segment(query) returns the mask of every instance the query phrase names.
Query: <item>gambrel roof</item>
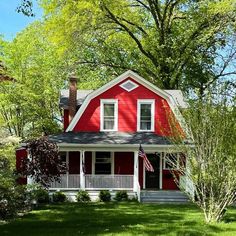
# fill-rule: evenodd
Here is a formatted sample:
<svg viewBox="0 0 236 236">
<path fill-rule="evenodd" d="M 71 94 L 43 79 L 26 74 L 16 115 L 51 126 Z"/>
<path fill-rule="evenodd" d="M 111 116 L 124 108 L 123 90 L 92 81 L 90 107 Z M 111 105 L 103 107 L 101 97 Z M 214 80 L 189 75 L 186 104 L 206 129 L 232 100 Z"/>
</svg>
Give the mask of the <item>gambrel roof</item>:
<svg viewBox="0 0 236 236">
<path fill-rule="evenodd" d="M 151 83 L 132 71 L 129 70 L 106 84 L 100 88 L 89 93 L 84 93 L 85 97 L 80 108 L 77 112 L 75 116 L 72 120 L 67 129 L 66 132 L 73 131 L 74 128 L 80 118 L 90 102 L 90 101 L 104 92 L 128 78 L 130 78 L 142 85 L 151 91 L 155 93 L 161 97 L 166 100 L 175 116 L 181 126 L 183 130 L 186 130 L 185 126 L 184 121 L 181 114 L 178 109 L 179 105 L 181 107 L 186 107 L 186 103 L 184 101 L 183 96 L 181 91 L 177 90 L 164 90 L 160 89 Z"/>
</svg>

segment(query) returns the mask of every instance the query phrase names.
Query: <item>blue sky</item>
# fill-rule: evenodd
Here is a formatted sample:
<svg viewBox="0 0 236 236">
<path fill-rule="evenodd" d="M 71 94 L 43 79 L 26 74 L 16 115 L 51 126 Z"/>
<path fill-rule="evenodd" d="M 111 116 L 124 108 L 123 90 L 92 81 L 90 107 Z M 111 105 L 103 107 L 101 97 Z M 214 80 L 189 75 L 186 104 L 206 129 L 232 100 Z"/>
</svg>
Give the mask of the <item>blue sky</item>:
<svg viewBox="0 0 236 236">
<path fill-rule="evenodd" d="M 21 0 L 0 0 L 0 34 L 4 35 L 4 39 L 10 40 L 14 38 L 17 32 L 21 31 L 23 29 L 29 24 L 34 21 L 40 18 L 42 14 L 42 10 L 38 7 L 35 1 L 34 2 L 34 9 L 35 17 L 29 17 L 25 16 L 21 13 L 17 13 L 16 10 L 17 6 L 21 3 Z"/>
</svg>

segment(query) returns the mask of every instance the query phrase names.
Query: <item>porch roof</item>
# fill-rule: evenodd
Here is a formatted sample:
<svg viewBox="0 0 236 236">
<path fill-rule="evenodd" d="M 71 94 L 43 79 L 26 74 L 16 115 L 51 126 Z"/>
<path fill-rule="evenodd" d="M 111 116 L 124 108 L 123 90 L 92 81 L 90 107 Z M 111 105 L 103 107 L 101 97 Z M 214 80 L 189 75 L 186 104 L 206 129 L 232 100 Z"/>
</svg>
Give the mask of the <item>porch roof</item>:
<svg viewBox="0 0 236 236">
<path fill-rule="evenodd" d="M 126 145 L 140 145 L 138 144 L 147 145 L 171 145 L 171 142 L 165 137 L 154 134 L 156 133 L 148 132 L 136 132 L 134 133 L 116 132 L 66 132 L 65 133 L 61 133 L 56 135 L 51 135 L 49 136 L 49 140 L 53 141 L 59 144 L 67 144 L 90 145 L 121 145 L 119 144 Z"/>
</svg>

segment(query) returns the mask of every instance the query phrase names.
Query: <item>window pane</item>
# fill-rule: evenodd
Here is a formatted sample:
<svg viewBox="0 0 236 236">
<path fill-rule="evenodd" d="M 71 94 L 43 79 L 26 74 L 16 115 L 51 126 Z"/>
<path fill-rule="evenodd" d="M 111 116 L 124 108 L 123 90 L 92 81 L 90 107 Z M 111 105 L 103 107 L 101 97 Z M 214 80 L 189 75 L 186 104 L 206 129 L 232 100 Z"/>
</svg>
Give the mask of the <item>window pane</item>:
<svg viewBox="0 0 236 236">
<path fill-rule="evenodd" d="M 140 107 L 140 129 L 143 130 L 151 130 L 151 106 L 153 105 L 149 104 L 141 104 Z"/>
<path fill-rule="evenodd" d="M 104 129 L 107 130 L 113 130 L 115 128 L 114 125 L 114 120 L 108 120 L 104 119 Z"/>
<path fill-rule="evenodd" d="M 111 153 L 109 152 L 96 152 L 95 169 L 95 174 L 111 174 Z"/>
<path fill-rule="evenodd" d="M 104 117 L 108 116 L 109 117 L 114 117 L 114 104 L 104 104 Z"/>
<path fill-rule="evenodd" d="M 151 104 L 141 104 L 141 117 L 150 117 L 151 119 Z"/>
</svg>

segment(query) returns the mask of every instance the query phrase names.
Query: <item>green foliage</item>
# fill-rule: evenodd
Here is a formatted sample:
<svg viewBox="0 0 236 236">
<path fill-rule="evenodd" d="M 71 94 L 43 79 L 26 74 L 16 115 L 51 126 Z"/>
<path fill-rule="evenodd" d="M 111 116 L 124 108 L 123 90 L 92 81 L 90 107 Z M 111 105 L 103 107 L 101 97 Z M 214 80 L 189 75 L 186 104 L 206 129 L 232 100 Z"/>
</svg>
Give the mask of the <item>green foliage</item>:
<svg viewBox="0 0 236 236">
<path fill-rule="evenodd" d="M 89 195 L 87 191 L 83 190 L 79 190 L 81 191 L 78 191 L 77 196 L 76 195 L 77 202 L 90 202 L 91 200 Z"/>
<path fill-rule="evenodd" d="M 66 172 L 66 167 L 60 157 L 58 147 L 55 143 L 48 140 L 47 137 L 43 137 L 36 139 L 32 140 L 27 144 L 28 152 L 29 153 L 28 157 L 23 159 L 22 164 L 23 168 L 19 170 L 19 173 L 24 176 L 29 176 L 33 178 L 35 182 L 45 187 L 49 187 L 50 183 L 53 181 L 60 181 L 61 173 Z"/>
<path fill-rule="evenodd" d="M 117 191 L 114 199 L 117 201 L 128 201 L 128 196 L 127 191 L 123 190 L 119 191 Z"/>
<path fill-rule="evenodd" d="M 10 134 L 26 139 L 38 136 L 45 132 L 48 134 L 57 132 L 60 128 L 60 120 L 57 119 L 60 115 L 58 104 L 58 94 L 59 88 L 63 88 L 64 80 L 67 77 L 68 71 L 65 67 L 65 62 L 60 60 L 56 52 L 55 45 L 51 44 L 47 39 L 43 24 L 39 22 L 35 22 L 16 36 L 12 42 L 3 42 L 0 60 L 4 62 L 7 69 L 6 73 L 15 79 L 12 81 L 0 82 L 0 117 L 3 121 L 3 124 Z"/>
<path fill-rule="evenodd" d="M 111 200 L 111 195 L 109 191 L 107 190 L 101 190 L 99 193 L 99 197 L 100 201 L 105 202 L 110 202 Z"/>
<path fill-rule="evenodd" d="M 49 203 L 49 195 L 48 191 L 42 188 L 37 188 L 34 192 L 35 200 L 39 203 Z"/>
<path fill-rule="evenodd" d="M 235 49 L 233 36 L 235 28 L 235 0 L 211 1 L 207 0 L 199 1 L 191 1 L 187 0 L 179 1 L 155 1 L 121 0 L 109 1 L 105 0 L 99 1 L 94 0 L 70 1 L 55 1 L 41 0 L 47 18 L 46 27 L 53 42 L 61 45 L 60 52 L 70 54 L 72 64 L 80 71 L 91 71 L 91 79 L 98 78 L 105 83 L 104 77 L 109 80 L 113 74 L 119 74 L 128 69 L 132 69 L 162 88 L 169 89 L 181 88 L 186 90 L 197 88 L 201 92 L 214 81 L 226 74 L 234 74 L 234 57 Z M 88 79 L 87 74 L 81 73 L 82 81 Z"/>
<path fill-rule="evenodd" d="M 57 202 L 55 203 L 60 202 L 65 202 L 67 198 L 66 197 L 66 196 L 63 192 L 59 191 L 54 193 L 53 192 L 52 199 L 53 197 L 53 202 Z"/>
</svg>

